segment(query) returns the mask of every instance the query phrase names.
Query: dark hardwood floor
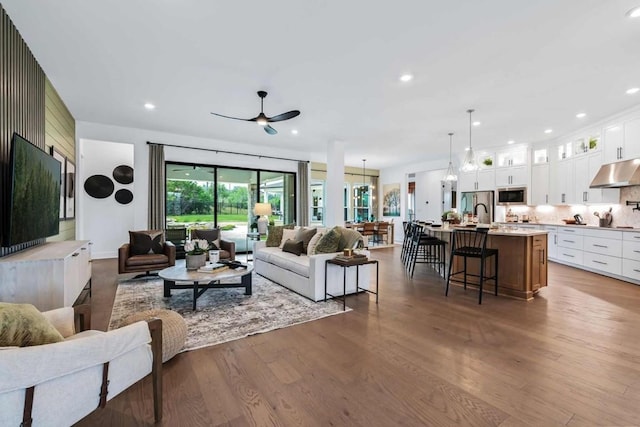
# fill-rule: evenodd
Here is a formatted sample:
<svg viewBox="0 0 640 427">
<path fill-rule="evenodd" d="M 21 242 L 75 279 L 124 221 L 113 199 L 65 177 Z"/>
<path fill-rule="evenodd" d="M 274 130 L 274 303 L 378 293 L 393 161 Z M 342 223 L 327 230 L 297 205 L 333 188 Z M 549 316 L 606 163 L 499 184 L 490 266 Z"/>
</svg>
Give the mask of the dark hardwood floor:
<svg viewBox="0 0 640 427">
<path fill-rule="evenodd" d="M 346 304 L 353 308 L 352 312 L 178 355 L 164 365 L 164 426 L 268 425 L 298 426 L 434 426 L 475 425 L 479 426 L 640 425 L 640 287 L 553 263 L 549 267 L 549 286 L 528 302 L 487 294 L 479 307 L 476 291 L 453 287 L 448 298 L 444 296 L 444 281 L 419 264 L 412 280 L 406 276 L 399 259 L 400 248 L 373 250 L 371 255 L 380 261 L 380 303 L 367 293 L 349 297 Z M 150 377 L 136 384 L 79 423 L 83 426 L 133 426 L 154 424 Z M 93 320 L 95 328 L 106 329 L 113 302 L 117 277 L 116 260 L 100 260 L 93 263 Z"/>
</svg>

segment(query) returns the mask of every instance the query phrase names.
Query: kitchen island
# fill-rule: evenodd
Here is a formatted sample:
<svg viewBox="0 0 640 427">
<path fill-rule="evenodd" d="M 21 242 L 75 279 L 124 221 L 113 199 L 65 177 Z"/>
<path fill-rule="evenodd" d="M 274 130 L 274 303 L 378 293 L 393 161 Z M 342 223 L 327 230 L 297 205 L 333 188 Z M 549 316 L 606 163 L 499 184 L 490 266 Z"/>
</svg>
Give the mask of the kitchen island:
<svg viewBox="0 0 640 427">
<path fill-rule="evenodd" d="M 492 229 L 488 231 L 487 248 L 498 249 L 498 290 L 500 294 L 528 300 L 533 298 L 540 288 L 547 286 L 547 231 L 543 230 L 523 229 Z M 447 242 L 446 259 L 448 270 L 449 254 L 450 249 L 449 245 L 451 234 L 454 228 L 446 229 L 436 227 L 424 226 L 424 232 L 439 238 Z M 468 259 L 468 271 L 473 274 L 479 274 L 480 260 Z M 485 267 L 488 276 L 494 275 L 493 262 L 487 260 Z M 456 258 L 454 262 L 454 271 L 461 270 L 462 259 Z M 485 284 L 485 292 L 492 292 L 493 284 L 490 280 L 489 285 Z M 477 283 L 477 278 L 469 277 L 467 283 Z"/>
</svg>

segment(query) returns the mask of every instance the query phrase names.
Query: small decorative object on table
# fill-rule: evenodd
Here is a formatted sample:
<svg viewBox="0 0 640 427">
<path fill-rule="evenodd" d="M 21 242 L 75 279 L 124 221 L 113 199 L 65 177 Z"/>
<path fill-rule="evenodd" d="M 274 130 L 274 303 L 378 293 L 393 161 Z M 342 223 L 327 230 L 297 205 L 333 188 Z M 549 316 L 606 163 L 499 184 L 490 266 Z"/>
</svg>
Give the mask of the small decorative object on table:
<svg viewBox="0 0 640 427">
<path fill-rule="evenodd" d="M 208 250 L 209 246 L 208 242 L 203 239 L 194 239 L 190 241 L 185 243 L 186 259 L 186 266 L 187 270 L 196 270 L 206 264 L 206 251 Z"/>
</svg>

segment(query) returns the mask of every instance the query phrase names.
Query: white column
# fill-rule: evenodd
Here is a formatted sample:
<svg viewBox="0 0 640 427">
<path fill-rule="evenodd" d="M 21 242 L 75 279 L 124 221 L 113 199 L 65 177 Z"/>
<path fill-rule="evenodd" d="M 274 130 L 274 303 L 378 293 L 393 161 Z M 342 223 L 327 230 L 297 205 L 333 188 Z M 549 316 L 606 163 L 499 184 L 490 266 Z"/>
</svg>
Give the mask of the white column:
<svg viewBox="0 0 640 427">
<path fill-rule="evenodd" d="M 327 148 L 327 170 L 325 211 L 326 213 L 325 226 L 332 227 L 338 225 L 344 225 L 344 204 L 343 200 L 344 178 L 344 141 L 333 141 L 328 143 Z"/>
</svg>

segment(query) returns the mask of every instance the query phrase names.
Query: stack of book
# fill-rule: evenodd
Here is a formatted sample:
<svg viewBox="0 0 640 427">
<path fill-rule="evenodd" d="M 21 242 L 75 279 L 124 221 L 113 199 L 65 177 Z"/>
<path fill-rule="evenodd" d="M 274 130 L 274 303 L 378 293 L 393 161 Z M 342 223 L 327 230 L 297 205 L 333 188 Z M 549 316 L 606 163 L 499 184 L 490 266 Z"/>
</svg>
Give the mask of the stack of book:
<svg viewBox="0 0 640 427">
<path fill-rule="evenodd" d="M 217 263 L 212 263 L 199 268 L 197 271 L 201 273 L 216 273 L 229 269 L 229 266 L 223 264 Z"/>
<path fill-rule="evenodd" d="M 336 260 L 344 262 L 355 262 L 359 261 L 363 262 L 367 260 L 367 256 L 363 254 L 354 253 L 353 255 L 348 256 L 340 254 L 335 257 Z"/>
</svg>

